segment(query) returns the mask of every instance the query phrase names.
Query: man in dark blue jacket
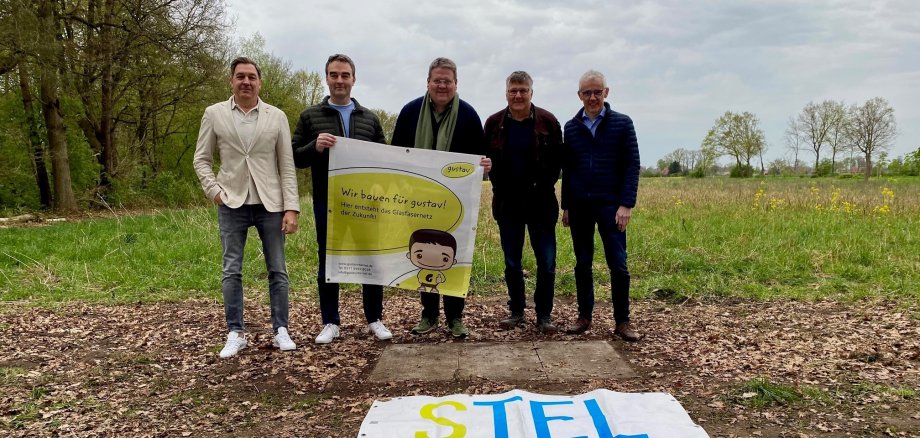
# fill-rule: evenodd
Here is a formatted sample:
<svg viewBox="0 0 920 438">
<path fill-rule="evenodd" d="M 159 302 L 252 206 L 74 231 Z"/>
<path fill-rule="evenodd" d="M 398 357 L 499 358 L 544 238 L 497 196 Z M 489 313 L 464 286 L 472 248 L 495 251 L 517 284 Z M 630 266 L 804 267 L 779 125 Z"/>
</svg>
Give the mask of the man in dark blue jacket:
<svg viewBox="0 0 920 438">
<path fill-rule="evenodd" d="M 489 117 L 485 122 L 488 156 L 494 161 L 490 174 L 493 190 L 492 213 L 498 225 L 505 264 L 505 278 L 508 289 L 510 316 L 498 322 L 501 328 L 508 330 L 523 325 L 526 302 L 525 285 L 522 267 L 522 254 L 526 230 L 529 234 L 537 265 L 536 284 L 534 294 L 537 328 L 541 333 L 554 334 L 558 330 L 551 320 L 554 292 L 556 241 L 555 229 L 559 213 L 555 184 L 559 178 L 561 164 L 562 134 L 559 122 L 551 113 L 532 104 L 533 80 L 527 72 L 515 71 L 506 79 L 506 98 L 508 106 Z"/>
<path fill-rule="evenodd" d="M 406 104 L 402 109 L 395 124 L 392 145 L 480 155 L 485 155 L 484 136 L 480 117 L 472 107 L 457 96 L 457 66 L 451 59 L 438 57 L 430 64 L 427 81 L 427 91 L 425 95 Z M 421 291 L 422 316 L 418 325 L 412 329 L 412 334 L 426 334 L 437 328 L 440 303 L 439 294 Z M 461 320 L 466 299 L 445 295 L 443 299 L 445 317 L 452 335 L 457 338 L 465 338 L 470 333 Z M 491 167 L 491 159 L 483 157 L 480 163 L 487 173 Z"/>
<path fill-rule="evenodd" d="M 630 276 L 627 266 L 626 230 L 636 201 L 640 164 L 637 140 L 632 120 L 627 116 L 612 110 L 604 101 L 610 92 L 602 73 L 591 70 L 580 78 L 578 95 L 585 107 L 565 124 L 562 194 L 563 225 L 570 227 L 576 260 L 575 273 L 579 316 L 574 325 L 566 329 L 569 334 L 582 334 L 590 328 L 594 304 L 593 263 L 595 225 L 600 234 L 611 279 L 611 294 L 616 325 L 613 333 L 628 341 L 637 341 L 641 338 L 631 325 L 629 317 L 629 298 Z"/>
</svg>

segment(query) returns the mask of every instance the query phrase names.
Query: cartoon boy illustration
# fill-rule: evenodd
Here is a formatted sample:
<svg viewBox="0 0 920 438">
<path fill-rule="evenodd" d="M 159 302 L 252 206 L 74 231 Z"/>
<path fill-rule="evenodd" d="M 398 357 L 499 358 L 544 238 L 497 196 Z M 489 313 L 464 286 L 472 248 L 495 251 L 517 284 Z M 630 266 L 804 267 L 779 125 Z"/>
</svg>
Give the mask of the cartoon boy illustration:
<svg viewBox="0 0 920 438">
<path fill-rule="evenodd" d="M 407 257 L 413 265 L 419 268 L 417 276 L 420 285 L 418 292 L 426 292 L 439 293 L 437 286 L 447 280 L 443 272 L 449 269 L 457 262 L 455 255 L 457 246 L 456 239 L 449 233 L 444 231 L 431 229 L 420 229 L 413 232 L 409 241 L 409 250 Z"/>
</svg>

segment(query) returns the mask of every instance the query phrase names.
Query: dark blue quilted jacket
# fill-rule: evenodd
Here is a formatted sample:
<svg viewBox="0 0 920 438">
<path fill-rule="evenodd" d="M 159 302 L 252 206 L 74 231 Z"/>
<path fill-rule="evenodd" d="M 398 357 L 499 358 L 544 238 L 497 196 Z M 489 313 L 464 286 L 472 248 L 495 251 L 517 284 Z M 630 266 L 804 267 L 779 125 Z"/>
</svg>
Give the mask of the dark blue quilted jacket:
<svg viewBox="0 0 920 438">
<path fill-rule="evenodd" d="M 563 210 L 586 203 L 624 206 L 630 208 L 635 206 L 639 180 L 640 160 L 636 134 L 632 120 L 626 115 L 611 110 L 609 104 L 605 102 L 605 115 L 596 130 L 596 135 L 592 137 L 590 130 L 582 122 L 583 109 L 565 124 L 561 204 Z"/>
</svg>

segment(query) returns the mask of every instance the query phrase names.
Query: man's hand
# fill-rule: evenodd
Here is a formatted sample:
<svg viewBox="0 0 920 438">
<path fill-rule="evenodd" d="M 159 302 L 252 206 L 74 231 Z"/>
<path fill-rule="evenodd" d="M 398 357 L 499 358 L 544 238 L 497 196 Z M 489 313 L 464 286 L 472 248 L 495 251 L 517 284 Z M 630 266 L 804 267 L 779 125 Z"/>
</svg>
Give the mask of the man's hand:
<svg viewBox="0 0 920 438">
<path fill-rule="evenodd" d="M 486 157 L 482 157 L 480 161 L 480 166 L 484 167 L 484 172 L 488 174 L 491 169 L 492 165 L 492 161 L 490 158 Z"/>
<path fill-rule="evenodd" d="M 568 210 L 563 210 L 562 221 L 563 226 L 565 227 L 569 227 L 569 217 Z"/>
<path fill-rule="evenodd" d="M 298 213 L 294 211 L 285 211 L 283 218 L 281 229 L 284 234 L 291 234 L 295 233 L 298 229 Z"/>
<path fill-rule="evenodd" d="M 213 201 L 217 206 L 223 205 L 223 202 L 220 194 L 219 194 L 214 197 Z"/>
<path fill-rule="evenodd" d="M 325 150 L 334 146 L 336 142 L 336 137 L 331 134 L 327 133 L 322 133 L 318 135 L 315 145 L 317 152 L 321 153 Z"/>
<path fill-rule="evenodd" d="M 625 232 L 630 219 L 632 209 L 620 205 L 616 213 L 616 223 L 620 232 Z"/>
</svg>

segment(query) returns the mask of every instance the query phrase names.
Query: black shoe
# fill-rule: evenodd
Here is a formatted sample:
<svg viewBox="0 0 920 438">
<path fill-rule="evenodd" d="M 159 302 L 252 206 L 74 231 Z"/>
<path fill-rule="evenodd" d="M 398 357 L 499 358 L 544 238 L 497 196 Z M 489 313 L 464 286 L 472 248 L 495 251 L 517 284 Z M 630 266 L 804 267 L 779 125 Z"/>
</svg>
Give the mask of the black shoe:
<svg viewBox="0 0 920 438">
<path fill-rule="evenodd" d="M 540 318 L 537 322 L 537 326 L 539 331 L 543 334 L 548 335 L 552 335 L 558 333 L 558 328 L 551 322 L 550 318 Z"/>
<path fill-rule="evenodd" d="M 524 324 L 524 318 L 523 314 L 512 313 L 510 317 L 502 320 L 498 323 L 500 328 L 506 330 L 511 330 Z"/>
</svg>

